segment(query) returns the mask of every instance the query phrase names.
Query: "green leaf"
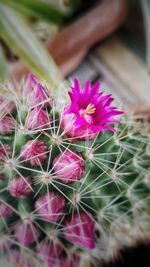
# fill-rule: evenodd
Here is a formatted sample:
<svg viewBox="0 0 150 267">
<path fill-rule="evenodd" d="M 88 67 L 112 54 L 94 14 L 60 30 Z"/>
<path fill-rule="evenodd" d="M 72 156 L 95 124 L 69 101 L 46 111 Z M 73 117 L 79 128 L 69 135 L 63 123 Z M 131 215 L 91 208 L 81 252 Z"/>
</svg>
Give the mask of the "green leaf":
<svg viewBox="0 0 150 267">
<path fill-rule="evenodd" d="M 3 51 L 2 47 L 0 45 L 0 83 L 2 83 L 6 81 L 8 76 L 7 62 L 6 61 Z"/>
<path fill-rule="evenodd" d="M 43 20 L 48 22 L 52 22 L 59 25 L 63 25 L 67 18 L 71 16 L 72 14 L 72 12 L 70 8 L 65 7 L 65 5 L 59 3 L 62 1 L 56 0 L 57 1 L 49 0 L 38 0 L 34 1 L 28 0 L 5 0 L 5 4 L 6 4 L 15 9 L 25 14 L 26 15 L 35 17 L 35 18 Z M 0 0 L 0 2 L 3 2 L 4 1 Z"/>
<path fill-rule="evenodd" d="M 63 80 L 61 75 L 55 63 L 46 50 L 42 45 L 37 39 L 24 19 L 16 12 L 4 4 L 0 4 L 0 36 L 6 43 L 10 49 L 12 49 L 15 54 L 21 58 L 29 69 L 31 71 L 41 78 L 45 80 L 46 82 L 50 83 L 51 87 L 53 90 L 60 86 L 60 81 Z"/>
</svg>

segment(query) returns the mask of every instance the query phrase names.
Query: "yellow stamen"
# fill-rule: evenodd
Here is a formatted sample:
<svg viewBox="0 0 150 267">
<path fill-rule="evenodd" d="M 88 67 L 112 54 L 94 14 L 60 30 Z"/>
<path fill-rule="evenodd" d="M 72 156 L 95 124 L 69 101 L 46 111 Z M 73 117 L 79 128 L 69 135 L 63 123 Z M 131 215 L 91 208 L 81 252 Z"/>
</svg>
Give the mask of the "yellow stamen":
<svg viewBox="0 0 150 267">
<path fill-rule="evenodd" d="M 86 108 L 85 110 L 86 114 L 94 114 L 94 113 L 96 109 L 93 103 L 92 105 L 91 102 Z"/>
</svg>

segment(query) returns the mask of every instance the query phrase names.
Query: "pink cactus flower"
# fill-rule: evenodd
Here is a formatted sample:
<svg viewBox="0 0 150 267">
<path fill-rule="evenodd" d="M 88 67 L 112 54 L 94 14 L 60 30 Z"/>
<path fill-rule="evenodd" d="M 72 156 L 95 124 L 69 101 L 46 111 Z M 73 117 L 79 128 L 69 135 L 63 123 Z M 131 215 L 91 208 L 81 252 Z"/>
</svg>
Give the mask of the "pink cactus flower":
<svg viewBox="0 0 150 267">
<path fill-rule="evenodd" d="M 25 161 L 29 163 L 33 166 L 38 166 L 44 162 L 44 161 L 47 157 L 47 147 L 44 143 L 43 141 L 39 140 L 30 140 L 22 147 L 21 154 L 21 158 L 25 160 Z"/>
<path fill-rule="evenodd" d="M 95 224 L 91 217 L 87 214 L 82 212 L 83 213 L 77 214 L 73 214 L 70 218 L 65 221 L 64 233 L 64 237 L 74 244 L 90 250 L 94 248 L 95 248 L 94 238 L 95 230 Z"/>
<path fill-rule="evenodd" d="M 42 85 L 36 78 L 33 74 L 30 73 L 27 78 L 27 81 L 23 90 L 23 94 L 25 98 L 25 101 L 29 107 L 34 107 L 32 106 L 40 105 L 40 104 L 45 107 L 50 106 L 52 101 L 51 98 L 49 98 L 45 88 Z"/>
<path fill-rule="evenodd" d="M 7 135 L 13 132 L 15 128 L 16 123 L 14 119 L 11 117 L 7 115 L 4 117 L 0 118 L 0 134 L 3 135 Z"/>
<path fill-rule="evenodd" d="M 36 211 L 39 215 L 40 218 L 46 221 L 52 222 L 56 222 L 64 212 L 65 201 L 63 197 L 60 195 L 54 193 L 54 192 L 50 192 L 38 198 L 35 204 Z"/>
<path fill-rule="evenodd" d="M 8 144 L 2 144 L 4 145 L 0 146 L 0 163 L 2 163 L 12 155 L 12 151 Z"/>
<path fill-rule="evenodd" d="M 116 123 L 120 123 L 120 121 L 115 119 L 116 116 L 122 114 L 117 108 L 111 105 L 113 99 L 111 95 L 103 96 L 103 92 L 99 92 L 100 83 L 95 83 L 92 87 L 89 80 L 87 81 L 82 91 L 79 82 L 75 78 L 74 85 L 72 88 L 72 92 L 69 92 L 69 97 L 70 95 L 71 102 L 64 110 L 62 118 L 62 127 L 64 128 L 67 135 L 75 138 L 82 139 L 94 139 L 96 135 L 100 132 L 104 132 L 106 130 L 115 131 L 114 127 L 112 124 Z"/>
<path fill-rule="evenodd" d="M 53 163 L 54 168 L 56 177 L 57 177 L 63 181 L 64 183 L 73 182 L 74 182 L 81 178 L 83 174 L 84 168 L 84 161 L 82 157 L 78 154 L 69 150 L 61 154 L 56 157 Z"/>
<path fill-rule="evenodd" d="M 27 221 L 20 223 L 20 225 L 17 224 L 15 230 L 15 235 L 17 239 L 21 245 L 26 246 L 30 245 L 35 242 L 37 241 L 40 236 L 41 232 L 40 231 L 32 222 L 32 221 L 29 222 Z"/>
<path fill-rule="evenodd" d="M 25 180 L 21 177 L 20 176 L 16 176 L 9 184 L 9 185 L 8 189 L 11 196 L 22 199 L 25 198 L 32 193 L 31 186 L 30 188 L 31 183 L 31 179 L 29 178 L 25 178 Z"/>
<path fill-rule="evenodd" d="M 15 104 L 11 101 L 10 101 L 7 99 L 1 96 L 0 97 L 0 114 L 11 113 L 15 108 Z"/>
<path fill-rule="evenodd" d="M 29 113 L 26 119 L 25 126 L 28 130 L 41 130 L 48 129 L 50 125 L 50 117 L 47 111 L 43 110 L 40 106 L 36 107 L 32 110 Z"/>
<path fill-rule="evenodd" d="M 0 203 L 0 218 L 7 218 L 13 215 L 13 211 L 11 207 L 4 203 Z"/>
</svg>

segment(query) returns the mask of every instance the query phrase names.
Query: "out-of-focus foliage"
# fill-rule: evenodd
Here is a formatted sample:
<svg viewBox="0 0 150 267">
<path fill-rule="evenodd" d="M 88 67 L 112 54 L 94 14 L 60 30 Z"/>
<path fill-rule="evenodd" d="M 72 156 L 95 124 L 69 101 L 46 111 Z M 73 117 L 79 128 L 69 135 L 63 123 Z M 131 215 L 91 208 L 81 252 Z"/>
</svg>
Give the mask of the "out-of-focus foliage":
<svg viewBox="0 0 150 267">
<path fill-rule="evenodd" d="M 7 77 L 8 72 L 7 69 L 7 65 L 4 55 L 1 45 L 0 47 L 0 82 L 4 82 Z"/>
<path fill-rule="evenodd" d="M 63 1 L 57 0 L 38 0 L 34 1 L 28 0 L 6 0 L 5 3 L 6 4 L 11 7 L 26 15 L 30 16 L 50 22 L 54 22 L 55 24 L 62 25 L 65 23 L 66 19 L 70 17 L 72 14 L 73 10 L 71 7 L 71 3 L 67 5 L 64 4 Z"/>
<path fill-rule="evenodd" d="M 143 16 L 145 24 L 145 32 L 146 36 L 147 56 L 147 65 L 150 71 L 150 1 L 148 0 L 141 0 L 141 3 L 143 11 Z"/>
<path fill-rule="evenodd" d="M 44 47 L 32 31 L 31 26 L 28 22 L 32 20 L 39 20 L 48 22 L 50 29 L 55 24 L 61 26 L 71 17 L 81 1 L 67 1 L 67 5 L 65 1 L 55 0 L 38 0 L 34 1 L 28 0 L 0 0 L 0 37 L 4 42 L 7 47 L 18 57 L 22 60 L 31 71 L 53 85 L 57 83 L 55 82 L 60 79 L 60 73 L 53 60 Z M 1 59 L 2 57 L 1 64 L 0 80 L 4 81 L 7 77 L 6 66 L 6 62 L 4 59 L 3 53 L 1 51 Z"/>
<path fill-rule="evenodd" d="M 59 73 L 55 64 L 50 56 L 46 51 L 46 50 L 42 45 L 36 38 L 28 26 L 25 20 L 17 12 L 6 6 L 0 3 L 0 36 L 15 54 L 21 58 L 30 70 L 31 70 L 39 76 L 43 77 L 47 82 L 54 83 L 56 82 L 56 77 L 59 78 Z"/>
</svg>

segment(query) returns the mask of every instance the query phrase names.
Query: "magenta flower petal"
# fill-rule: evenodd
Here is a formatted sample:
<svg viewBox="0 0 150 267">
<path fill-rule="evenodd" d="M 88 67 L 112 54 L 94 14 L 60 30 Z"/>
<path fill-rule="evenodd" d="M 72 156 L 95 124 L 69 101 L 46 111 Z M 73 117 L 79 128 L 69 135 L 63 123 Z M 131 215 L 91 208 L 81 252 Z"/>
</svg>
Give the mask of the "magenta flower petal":
<svg viewBox="0 0 150 267">
<path fill-rule="evenodd" d="M 31 183 L 31 179 L 29 178 L 25 178 L 23 179 L 22 177 L 18 176 L 14 178 L 9 184 L 9 185 L 8 189 L 11 196 L 22 199 L 25 198 L 32 193 L 31 186 L 30 188 Z"/>
<path fill-rule="evenodd" d="M 65 238 L 69 240 L 72 243 L 80 246 L 87 249 L 91 249 L 95 248 L 94 238 L 95 230 L 95 224 L 90 215 L 87 214 L 82 212 L 82 213 L 73 215 L 68 219 L 65 221 L 64 234 Z"/>
<path fill-rule="evenodd" d="M 57 177 L 65 183 L 72 182 L 74 182 L 81 178 L 83 174 L 84 168 L 84 162 L 82 157 L 78 154 L 69 150 L 70 151 L 66 151 L 57 156 L 53 162 L 54 172 L 55 170 L 55 176 Z"/>
<path fill-rule="evenodd" d="M 49 192 L 49 193 L 38 198 L 35 204 L 36 211 L 39 215 L 40 218 L 46 221 L 52 222 L 56 222 L 64 212 L 65 202 L 64 198 L 60 195 L 56 194 L 53 192 Z"/>
<path fill-rule="evenodd" d="M 44 161 L 47 157 L 47 153 L 48 149 L 47 146 L 45 146 L 44 142 L 40 140 L 29 140 L 23 147 L 21 151 L 21 158 L 25 160 L 25 161 L 29 163 L 33 166 L 37 166 L 44 162 Z"/>
<path fill-rule="evenodd" d="M 80 87 L 78 80 L 75 80 L 72 90 L 69 94 L 71 100 L 70 104 L 65 107 L 62 118 L 62 127 L 64 128 L 67 135 L 75 138 L 82 139 L 94 139 L 96 135 L 100 132 L 104 132 L 105 130 L 109 130 L 114 131 L 113 123 L 120 123 L 117 119 L 116 121 L 114 117 L 124 113 L 120 111 L 115 107 L 111 106 L 113 99 L 111 95 L 103 96 L 103 92 L 99 92 L 99 87 L 100 83 L 99 82 L 91 86 L 90 81 L 87 81 L 82 91 Z"/>
</svg>

